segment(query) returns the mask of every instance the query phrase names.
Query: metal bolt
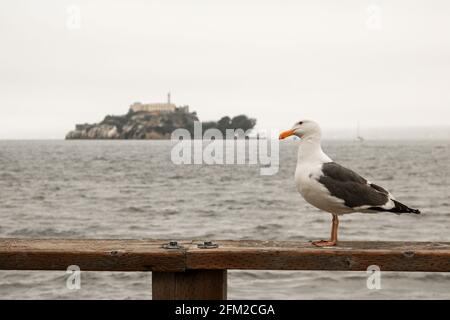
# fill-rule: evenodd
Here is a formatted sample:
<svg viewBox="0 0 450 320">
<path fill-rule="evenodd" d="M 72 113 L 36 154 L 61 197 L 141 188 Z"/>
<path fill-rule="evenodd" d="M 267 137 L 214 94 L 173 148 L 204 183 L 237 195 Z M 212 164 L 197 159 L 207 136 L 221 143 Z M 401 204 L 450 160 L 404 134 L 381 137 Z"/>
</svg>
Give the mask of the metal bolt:
<svg viewBox="0 0 450 320">
<path fill-rule="evenodd" d="M 177 241 L 170 241 L 169 243 L 163 244 L 162 248 L 163 247 L 165 249 L 181 249 L 182 247 L 183 246 L 179 245 Z"/>
<path fill-rule="evenodd" d="M 214 243 L 211 241 L 204 241 L 203 244 L 197 244 L 198 248 L 202 249 L 206 249 L 217 248 L 220 246 L 218 244 Z"/>
<path fill-rule="evenodd" d="M 403 255 L 408 258 L 410 258 L 414 256 L 415 254 L 415 252 L 413 251 L 406 251 L 402 253 L 404 254 Z"/>
</svg>

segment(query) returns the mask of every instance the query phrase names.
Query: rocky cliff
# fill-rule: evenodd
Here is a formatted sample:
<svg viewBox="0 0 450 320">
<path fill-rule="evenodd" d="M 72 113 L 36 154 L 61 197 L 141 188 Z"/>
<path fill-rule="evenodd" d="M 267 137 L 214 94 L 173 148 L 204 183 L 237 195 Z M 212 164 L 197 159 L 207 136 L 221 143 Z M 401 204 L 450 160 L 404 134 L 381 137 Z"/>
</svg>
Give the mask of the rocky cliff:
<svg viewBox="0 0 450 320">
<path fill-rule="evenodd" d="M 178 109 L 174 112 L 133 112 L 131 109 L 126 115 L 118 116 L 106 116 L 103 121 L 97 124 L 77 124 L 75 130 L 71 131 L 66 135 L 66 139 L 169 139 L 173 130 L 177 128 L 185 128 L 192 131 L 194 121 L 199 121 L 195 112 L 190 113 Z"/>
</svg>

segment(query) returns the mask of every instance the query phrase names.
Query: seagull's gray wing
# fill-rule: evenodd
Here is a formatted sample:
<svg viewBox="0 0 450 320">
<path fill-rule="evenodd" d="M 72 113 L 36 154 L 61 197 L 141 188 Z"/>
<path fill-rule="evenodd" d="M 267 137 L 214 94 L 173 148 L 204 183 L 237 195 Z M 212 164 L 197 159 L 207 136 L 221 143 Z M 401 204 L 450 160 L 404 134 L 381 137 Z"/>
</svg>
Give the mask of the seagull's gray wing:
<svg viewBox="0 0 450 320">
<path fill-rule="evenodd" d="M 342 166 L 334 162 L 329 162 L 322 165 L 322 174 L 318 180 L 322 184 L 327 188 L 331 195 L 344 201 L 345 205 L 351 208 L 363 207 L 380 207 L 388 203 L 390 199 L 389 192 L 381 187 L 370 183 L 365 179 L 353 171 Z"/>
</svg>

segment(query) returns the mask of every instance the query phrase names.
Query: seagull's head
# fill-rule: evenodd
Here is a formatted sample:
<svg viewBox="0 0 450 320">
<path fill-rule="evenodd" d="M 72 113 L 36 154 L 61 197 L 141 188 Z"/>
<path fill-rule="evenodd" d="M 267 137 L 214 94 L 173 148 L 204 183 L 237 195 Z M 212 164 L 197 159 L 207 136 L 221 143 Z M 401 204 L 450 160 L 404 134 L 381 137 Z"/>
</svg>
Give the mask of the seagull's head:
<svg viewBox="0 0 450 320">
<path fill-rule="evenodd" d="M 302 120 L 297 122 L 296 122 L 293 127 L 289 130 L 282 132 L 279 137 L 280 140 L 288 137 L 294 135 L 302 139 L 305 139 L 309 137 L 321 137 L 321 130 L 318 124 L 315 122 L 311 120 Z"/>
</svg>

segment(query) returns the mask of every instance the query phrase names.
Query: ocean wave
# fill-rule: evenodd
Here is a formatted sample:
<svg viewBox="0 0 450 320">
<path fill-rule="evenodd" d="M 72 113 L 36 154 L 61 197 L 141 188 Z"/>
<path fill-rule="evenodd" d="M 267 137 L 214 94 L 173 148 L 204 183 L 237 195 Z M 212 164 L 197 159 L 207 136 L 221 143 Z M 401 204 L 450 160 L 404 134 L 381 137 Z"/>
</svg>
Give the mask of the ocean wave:
<svg viewBox="0 0 450 320">
<path fill-rule="evenodd" d="M 102 156 L 95 156 L 93 159 L 92 157 L 92 161 L 108 161 L 108 159 L 106 157 Z"/>
<path fill-rule="evenodd" d="M 145 212 L 145 210 L 143 208 L 132 206 L 128 207 L 127 207 L 121 210 L 121 211 L 132 212 Z"/>
<path fill-rule="evenodd" d="M 37 237 L 35 238 L 44 237 L 65 237 L 80 236 L 82 235 L 73 230 L 58 230 L 54 228 L 49 228 L 41 229 L 33 228 L 29 227 L 31 228 L 24 228 L 18 229 L 8 233 L 8 235 L 12 236 Z"/>
</svg>

